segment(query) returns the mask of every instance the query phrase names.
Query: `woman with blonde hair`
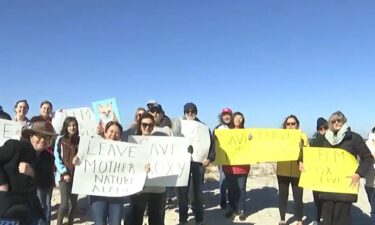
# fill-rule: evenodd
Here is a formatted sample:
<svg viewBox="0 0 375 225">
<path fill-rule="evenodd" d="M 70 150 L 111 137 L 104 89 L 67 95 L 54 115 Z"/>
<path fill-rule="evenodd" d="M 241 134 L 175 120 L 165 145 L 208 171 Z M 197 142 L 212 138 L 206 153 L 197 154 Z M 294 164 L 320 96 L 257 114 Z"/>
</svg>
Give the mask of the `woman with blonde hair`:
<svg viewBox="0 0 375 225">
<path fill-rule="evenodd" d="M 344 150 L 356 157 L 360 158 L 359 166 L 351 177 L 351 185 L 358 187 L 359 183 L 361 177 L 365 176 L 370 167 L 373 166 L 374 158 L 364 141 L 360 135 L 352 131 L 343 112 L 337 111 L 330 116 L 328 122 L 329 129 L 325 134 L 323 143 L 323 147 L 334 148 L 339 148 Z M 352 225 L 350 210 L 353 202 L 357 202 L 357 194 L 329 193 L 323 192 L 319 194 L 319 198 L 322 202 L 322 211 L 323 225 Z"/>
</svg>

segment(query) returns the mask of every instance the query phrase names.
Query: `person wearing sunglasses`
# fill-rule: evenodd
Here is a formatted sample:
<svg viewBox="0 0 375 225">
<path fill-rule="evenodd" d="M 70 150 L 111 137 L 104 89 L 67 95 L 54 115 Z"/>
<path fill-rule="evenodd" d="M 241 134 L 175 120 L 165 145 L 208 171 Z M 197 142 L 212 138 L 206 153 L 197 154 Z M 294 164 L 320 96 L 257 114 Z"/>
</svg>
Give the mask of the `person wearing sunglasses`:
<svg viewBox="0 0 375 225">
<path fill-rule="evenodd" d="M 136 110 L 133 123 L 132 123 L 128 129 L 123 132 L 122 131 L 121 137 L 121 141 L 123 141 L 127 142 L 130 135 L 136 135 L 137 128 L 137 124 L 140 118 L 146 111 L 143 107 L 138 107 Z"/>
<path fill-rule="evenodd" d="M 142 225 L 145 212 L 147 206 L 148 222 L 149 225 L 164 225 L 165 212 L 166 198 L 166 187 L 159 187 L 145 186 L 141 192 L 130 196 L 130 209 L 127 218 L 126 224 L 137 225 Z M 147 112 L 142 114 L 137 124 L 137 135 L 147 136 L 154 135 L 153 132 L 155 124 L 154 116 Z"/>
<path fill-rule="evenodd" d="M 371 209 L 370 214 L 370 216 L 372 224 L 375 224 L 375 164 L 373 164 L 370 168 L 366 176 L 366 180 L 365 189 L 367 194 Z M 375 157 L 375 126 L 371 131 L 368 136 L 368 141 L 367 139 L 366 144 L 369 149 L 374 157 Z"/>
<path fill-rule="evenodd" d="M 351 154 L 356 158 L 360 158 L 359 164 L 356 170 L 351 177 L 351 186 L 358 187 L 361 177 L 365 176 L 370 167 L 373 166 L 374 158 L 369 149 L 360 135 L 352 131 L 345 116 L 342 112 L 339 111 L 332 113 L 328 120 L 328 124 L 329 128 L 325 134 L 322 147 L 333 148 L 339 148 L 344 150 Z M 352 225 L 350 210 L 353 202 L 356 202 L 358 197 L 357 194 L 329 193 L 327 192 L 321 192 L 319 198 L 322 202 L 322 213 L 323 225 Z"/>
<path fill-rule="evenodd" d="M 325 119 L 321 117 L 320 116 L 317 120 L 317 122 L 316 131 L 312 138 L 310 142 L 310 146 L 315 147 L 322 147 L 323 145 L 324 136 L 326 132 L 328 129 L 328 121 Z M 312 224 L 314 225 L 318 225 L 321 219 L 322 205 L 322 201 L 319 200 L 319 196 L 320 192 L 318 191 L 313 191 L 313 194 L 314 204 L 316 208 L 316 220 L 314 220 Z"/>
<path fill-rule="evenodd" d="M 159 104 L 155 101 L 154 100 L 150 100 L 147 104 L 148 112 L 154 116 L 155 121 L 155 125 L 158 127 L 166 127 L 172 128 L 172 124 L 171 120 L 165 113 L 161 105 Z"/>
<path fill-rule="evenodd" d="M 300 176 L 299 163 L 298 161 L 285 161 L 281 162 L 277 162 L 277 171 L 276 171 L 279 189 L 279 210 L 281 221 L 280 219 L 279 225 L 285 225 L 286 223 L 285 216 L 287 207 L 289 191 L 289 185 L 293 186 L 292 187 L 294 203 L 295 215 L 294 215 L 297 221 L 296 225 L 302 225 L 303 209 L 303 200 L 302 202 L 303 194 L 303 189 L 298 186 Z M 290 115 L 286 117 L 282 125 L 282 129 L 299 129 L 300 124 L 298 118 L 294 115 Z M 301 141 L 304 146 L 308 146 L 308 139 L 305 134 L 301 133 Z"/>
<path fill-rule="evenodd" d="M 56 134 L 54 129 L 51 123 L 40 116 L 31 118 L 29 126 L 22 130 L 22 134 L 21 140 L 7 140 L 0 149 L 0 218 L 8 218 L 18 220 L 21 225 L 47 225 L 46 218 L 37 195 L 37 189 L 45 186 L 49 186 L 51 181 L 50 175 L 53 183 L 53 174 L 51 174 L 54 160 L 52 155 L 44 150 L 50 146 Z"/>
<path fill-rule="evenodd" d="M 179 216 L 179 224 L 182 225 L 187 224 L 188 214 L 189 192 L 191 187 L 193 194 L 191 201 L 193 210 L 195 217 L 195 221 L 197 225 L 201 225 L 205 223 L 204 221 L 203 198 L 203 193 L 204 171 L 205 167 L 215 160 L 215 146 L 213 137 L 210 134 L 210 147 L 207 159 L 203 160 L 203 162 L 197 162 L 191 161 L 190 167 L 189 178 L 188 186 L 182 187 L 177 187 L 178 196 Z M 184 115 L 181 120 L 189 120 L 196 121 L 202 123 L 197 116 L 198 111 L 196 106 L 193 102 L 189 102 L 184 105 Z M 180 124 L 174 126 L 181 126 Z"/>
</svg>

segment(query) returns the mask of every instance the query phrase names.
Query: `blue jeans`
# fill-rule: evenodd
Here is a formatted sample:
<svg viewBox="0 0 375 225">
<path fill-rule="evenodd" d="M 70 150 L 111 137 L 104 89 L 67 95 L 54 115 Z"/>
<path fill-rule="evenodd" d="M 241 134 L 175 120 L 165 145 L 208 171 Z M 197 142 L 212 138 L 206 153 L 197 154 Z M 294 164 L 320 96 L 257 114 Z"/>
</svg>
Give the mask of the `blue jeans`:
<svg viewBox="0 0 375 225">
<path fill-rule="evenodd" d="M 220 177 L 219 187 L 220 189 L 220 206 L 225 209 L 227 201 L 228 183 L 223 171 L 222 170 L 222 166 L 219 167 Z"/>
<path fill-rule="evenodd" d="M 370 213 L 370 217 L 373 225 L 374 223 L 375 225 L 375 188 L 373 187 L 369 187 L 365 186 L 365 189 L 367 194 L 371 209 Z"/>
<path fill-rule="evenodd" d="M 196 223 L 204 222 L 203 199 L 203 187 L 204 175 L 204 171 L 202 163 L 191 162 L 189 183 L 187 187 L 178 187 L 179 211 L 179 222 L 187 222 L 188 216 L 188 202 L 189 186 L 192 181 L 193 183 L 193 188 L 194 198 L 192 204 L 194 210 Z"/>
<path fill-rule="evenodd" d="M 47 224 L 50 224 L 51 218 L 51 201 L 52 197 L 53 187 L 49 187 L 51 188 L 42 189 L 38 188 L 37 191 L 37 195 L 40 201 L 41 205 L 43 209 L 43 213 L 45 216 L 45 217 Z M 40 225 L 42 224 L 40 223 L 39 223 Z"/>
<path fill-rule="evenodd" d="M 108 225 L 120 225 L 123 216 L 122 211 L 123 213 L 123 201 L 124 201 L 122 197 L 108 197 L 94 196 L 90 196 L 90 208 L 92 217 L 95 225 L 106 225 L 108 220 Z"/>
<path fill-rule="evenodd" d="M 129 214 L 126 219 L 129 221 L 125 221 L 126 224 L 135 225 L 143 225 L 143 219 L 146 207 L 148 211 L 148 225 L 164 225 L 165 212 L 166 198 L 166 192 L 161 193 L 145 193 L 135 194 L 130 196 L 130 209 Z"/>
<path fill-rule="evenodd" d="M 225 173 L 227 174 L 225 174 L 228 187 L 228 198 L 230 207 L 233 212 L 237 212 L 244 211 L 245 207 L 246 195 L 246 185 L 248 174 L 237 174 L 239 175 Z"/>
</svg>

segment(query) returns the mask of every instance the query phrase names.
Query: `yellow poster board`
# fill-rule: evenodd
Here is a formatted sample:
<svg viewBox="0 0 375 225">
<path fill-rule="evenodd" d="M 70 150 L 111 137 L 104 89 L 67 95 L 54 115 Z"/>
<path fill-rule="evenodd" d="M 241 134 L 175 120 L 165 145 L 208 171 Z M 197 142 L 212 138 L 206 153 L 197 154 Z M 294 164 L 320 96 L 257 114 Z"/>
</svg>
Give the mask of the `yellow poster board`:
<svg viewBox="0 0 375 225">
<path fill-rule="evenodd" d="M 351 182 L 351 176 L 354 175 L 358 165 L 356 158 L 345 150 L 334 148 L 327 148 L 309 147 L 303 149 L 303 156 L 304 170 L 301 174 L 299 185 L 304 188 L 318 191 L 340 193 L 347 193 L 358 194 L 358 187 L 356 188 L 350 186 Z"/>
<path fill-rule="evenodd" d="M 298 130 L 277 129 L 255 128 L 251 128 L 247 129 L 221 129 L 215 130 L 216 154 L 215 165 L 243 165 L 261 162 L 267 162 L 284 161 L 297 160 L 300 152 L 300 144 L 302 133 Z"/>
</svg>

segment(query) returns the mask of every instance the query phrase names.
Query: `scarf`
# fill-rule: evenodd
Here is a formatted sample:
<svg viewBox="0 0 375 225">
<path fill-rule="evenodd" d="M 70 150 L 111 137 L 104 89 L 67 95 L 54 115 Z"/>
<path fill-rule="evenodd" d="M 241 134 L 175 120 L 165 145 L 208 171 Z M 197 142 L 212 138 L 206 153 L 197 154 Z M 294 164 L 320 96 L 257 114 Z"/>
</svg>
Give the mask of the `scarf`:
<svg viewBox="0 0 375 225">
<path fill-rule="evenodd" d="M 334 146 L 335 145 L 339 145 L 337 144 L 341 143 L 345 136 L 347 132 L 350 128 L 348 124 L 349 123 L 345 123 L 341 128 L 335 135 L 332 130 L 328 130 L 325 135 L 325 137 L 330 144 Z"/>
</svg>

